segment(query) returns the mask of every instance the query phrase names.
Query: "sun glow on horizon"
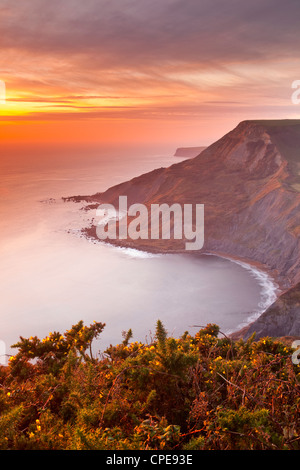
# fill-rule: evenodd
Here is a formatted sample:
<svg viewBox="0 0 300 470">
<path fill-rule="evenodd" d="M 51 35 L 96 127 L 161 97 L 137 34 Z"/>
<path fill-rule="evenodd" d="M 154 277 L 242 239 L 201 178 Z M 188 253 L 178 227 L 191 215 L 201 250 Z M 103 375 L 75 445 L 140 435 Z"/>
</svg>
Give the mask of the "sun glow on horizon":
<svg viewBox="0 0 300 470">
<path fill-rule="evenodd" d="M 267 21 L 261 22 L 263 6 L 256 0 L 249 6 L 217 0 L 215 6 L 201 2 L 167 1 L 151 5 L 145 1 L 127 0 L 125 9 L 109 2 L 81 2 L 65 0 L 63 10 L 56 0 L 50 4 L 42 0 L 24 0 L 18 8 L 6 1 L 0 12 L 0 24 L 3 40 L 0 51 L 0 78 L 6 85 L 6 101 L 0 105 L 0 143 L 24 145 L 29 142 L 62 143 L 101 144 L 110 142 L 165 145 L 184 146 L 207 145 L 245 119 L 274 119 L 300 116 L 298 108 L 291 103 L 291 83 L 298 78 L 299 62 L 296 46 L 299 33 L 295 5 L 271 10 Z"/>
</svg>

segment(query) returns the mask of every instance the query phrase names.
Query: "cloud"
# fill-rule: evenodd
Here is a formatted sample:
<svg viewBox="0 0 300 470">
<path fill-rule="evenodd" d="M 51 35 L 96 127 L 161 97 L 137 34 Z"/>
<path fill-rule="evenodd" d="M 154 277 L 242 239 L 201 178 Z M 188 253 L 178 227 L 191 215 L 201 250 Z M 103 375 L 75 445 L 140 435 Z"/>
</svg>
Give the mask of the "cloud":
<svg viewBox="0 0 300 470">
<path fill-rule="evenodd" d="M 203 64 L 217 62 L 259 60 L 284 54 L 290 56 L 297 54 L 299 31 L 298 19 L 300 11 L 299 0 L 253 0 L 249 3 L 238 0 L 163 0 L 124 0 L 120 1 L 102 0 L 51 0 L 23 0 L 17 4 L 8 0 L 3 0 L 2 5 L 2 13 L 0 23 L 2 47 L 24 49 L 38 53 L 59 55 L 64 54 L 83 55 L 82 60 L 88 62 L 92 56 L 97 67 L 155 67 L 162 63 L 188 63 Z"/>
<path fill-rule="evenodd" d="M 246 2 L 239 0 L 58 0 L 23 0 L 19 2 L 0 0 L 0 79 L 7 81 L 7 104 L 12 105 L 31 103 L 25 114 L 11 116 L 11 120 L 38 120 L 47 115 L 48 120 L 68 119 L 137 118 L 170 119 L 199 116 L 203 119 L 216 113 L 240 107 L 242 114 L 256 105 L 258 113 L 264 108 L 283 110 L 288 104 L 291 81 L 298 79 L 299 61 L 299 0 L 254 0 Z M 8 117 L 2 110 L 2 121 Z"/>
</svg>

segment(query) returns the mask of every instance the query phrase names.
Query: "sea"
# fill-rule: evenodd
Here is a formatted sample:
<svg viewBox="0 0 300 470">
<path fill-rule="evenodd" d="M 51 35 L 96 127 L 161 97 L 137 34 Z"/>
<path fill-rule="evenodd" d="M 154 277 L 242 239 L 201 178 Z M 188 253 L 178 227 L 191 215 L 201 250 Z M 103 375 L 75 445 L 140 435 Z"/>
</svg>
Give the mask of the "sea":
<svg viewBox="0 0 300 470">
<path fill-rule="evenodd" d="M 216 323 L 225 335 L 240 328 L 260 315 L 276 298 L 278 287 L 268 274 L 245 263 L 222 258 L 208 253 L 197 257 L 186 254 L 153 254 L 132 249 L 114 247 L 103 242 L 94 243 L 84 237 L 81 230 L 90 223 L 91 213 L 84 210 L 84 203 L 64 202 L 63 198 L 75 195 L 90 195 L 157 168 L 169 166 L 182 160 L 171 153 L 130 152 L 99 150 L 63 153 L 46 152 L 32 158 L 28 155 L 1 155 L 0 169 L 0 361 L 3 365 L 8 356 L 17 352 L 12 346 L 22 337 L 38 336 L 42 338 L 55 331 L 62 333 L 81 320 L 87 325 L 96 320 L 106 325 L 94 347 L 100 356 L 109 345 L 122 342 L 122 333 L 130 328 L 134 331 L 132 341 L 151 342 L 154 338 L 157 319 L 162 321 L 170 336 L 178 337 L 186 331 L 193 334 L 209 323 Z"/>
</svg>

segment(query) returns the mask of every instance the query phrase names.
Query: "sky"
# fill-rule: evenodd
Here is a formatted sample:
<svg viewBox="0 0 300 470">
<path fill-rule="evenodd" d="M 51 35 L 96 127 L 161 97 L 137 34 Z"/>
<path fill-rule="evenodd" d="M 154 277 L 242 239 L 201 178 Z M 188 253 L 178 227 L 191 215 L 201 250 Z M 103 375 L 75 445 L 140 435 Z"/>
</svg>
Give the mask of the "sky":
<svg viewBox="0 0 300 470">
<path fill-rule="evenodd" d="M 6 100 L 0 102 L 0 148 L 53 147 L 68 147 L 135 146 L 159 149 L 174 149 L 179 146 L 196 146 L 209 145 L 245 119 L 265 119 L 300 118 L 300 105 L 292 104 L 292 82 L 300 78 L 300 1 L 296 0 L 174 0 L 25 0 L 18 2 L 0 0 L 0 78 L 6 89 Z"/>
</svg>

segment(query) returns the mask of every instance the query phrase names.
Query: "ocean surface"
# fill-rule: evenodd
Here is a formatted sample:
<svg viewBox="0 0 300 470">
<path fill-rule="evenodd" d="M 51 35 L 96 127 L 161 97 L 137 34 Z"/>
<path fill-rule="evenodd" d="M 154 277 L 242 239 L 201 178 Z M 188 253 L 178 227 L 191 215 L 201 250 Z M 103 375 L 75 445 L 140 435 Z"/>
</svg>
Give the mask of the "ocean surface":
<svg viewBox="0 0 300 470">
<path fill-rule="evenodd" d="M 122 341 L 122 332 L 132 328 L 133 340 L 150 341 L 154 336 L 156 320 L 160 319 L 170 334 L 176 337 L 187 330 L 193 334 L 208 323 L 217 323 L 224 333 L 234 331 L 259 315 L 276 297 L 276 286 L 266 274 L 243 263 L 238 263 L 214 256 L 169 255 L 155 255 L 130 249 L 123 249 L 100 243 L 92 243 L 81 236 L 80 230 L 89 223 L 91 215 L 82 209 L 82 204 L 71 202 L 63 202 L 62 197 L 91 194 L 104 190 L 113 185 L 159 167 L 166 167 L 183 160 L 172 155 L 130 154 L 111 154 L 103 152 L 89 156 L 88 152 L 80 158 L 71 155 L 52 158 L 51 154 L 41 155 L 40 159 L 1 157 L 0 168 L 0 354 L 11 354 L 17 351 L 10 346 L 21 337 L 38 336 L 42 338 L 52 331 L 64 332 L 81 319 L 86 325 L 98 320 L 107 324 L 96 345 L 97 351 L 103 352 L 108 345 Z"/>
</svg>

